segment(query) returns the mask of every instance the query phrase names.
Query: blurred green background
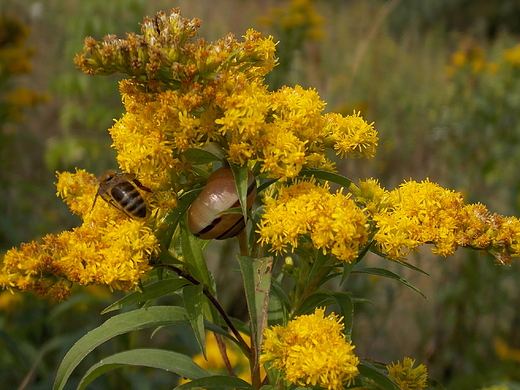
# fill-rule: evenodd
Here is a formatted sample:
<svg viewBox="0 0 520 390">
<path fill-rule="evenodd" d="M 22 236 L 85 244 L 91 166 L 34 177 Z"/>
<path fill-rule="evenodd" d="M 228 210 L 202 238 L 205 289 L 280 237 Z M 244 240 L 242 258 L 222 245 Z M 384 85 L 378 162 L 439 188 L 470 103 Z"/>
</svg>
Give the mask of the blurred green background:
<svg viewBox="0 0 520 390">
<path fill-rule="evenodd" d="M 70 229 L 80 223 L 55 196 L 55 171 L 84 168 L 96 175 L 116 165 L 107 130 L 123 111 L 116 77 L 89 77 L 76 70 L 72 61 L 87 34 L 96 38 L 138 30 L 141 17 L 178 6 L 186 18 L 202 18 L 200 36 L 213 41 L 232 31 L 239 37 L 250 27 L 276 37 L 280 64 L 267 79 L 273 90 L 284 84 L 316 88 L 329 110 L 348 114 L 357 109 L 379 131 L 380 143 L 377 155 L 373 160 L 337 160 L 339 172 L 354 180 L 376 177 L 388 190 L 411 178 L 418 181 L 426 178 L 463 193 L 467 202 L 483 202 L 492 212 L 520 216 L 519 180 L 520 154 L 520 14 L 519 0 L 327 0 L 315 1 L 163 0 L 61 1 L 4 0 L 0 6 L 0 184 L 0 252 L 49 233 Z M 374 278 L 351 277 L 343 288 L 358 297 L 368 297 L 374 304 L 358 304 L 353 336 L 357 355 L 388 363 L 409 356 L 427 365 L 431 376 L 450 389 L 478 389 L 504 383 L 513 390 L 520 382 L 520 278 L 518 262 L 508 266 L 496 266 L 491 258 L 465 251 L 450 258 L 433 257 L 427 249 L 409 260 L 429 273 L 429 277 L 386 263 L 392 270 L 402 274 L 428 296 L 427 300 L 403 286 Z M 49 389 L 58 363 L 75 340 L 107 318 L 98 314 L 116 296 L 98 288 L 79 289 L 72 299 L 60 305 L 25 294 L 0 293 L 0 381 L 2 389 Z M 117 370 L 93 383 L 90 388 L 171 389 L 172 375 L 141 370 Z M 93 362 L 110 351 L 150 344 L 146 334 L 101 347 L 92 358 Z M 164 348 L 193 348 L 179 332 L 152 341 Z M 375 265 L 382 261 L 374 257 L 367 260 Z"/>
</svg>

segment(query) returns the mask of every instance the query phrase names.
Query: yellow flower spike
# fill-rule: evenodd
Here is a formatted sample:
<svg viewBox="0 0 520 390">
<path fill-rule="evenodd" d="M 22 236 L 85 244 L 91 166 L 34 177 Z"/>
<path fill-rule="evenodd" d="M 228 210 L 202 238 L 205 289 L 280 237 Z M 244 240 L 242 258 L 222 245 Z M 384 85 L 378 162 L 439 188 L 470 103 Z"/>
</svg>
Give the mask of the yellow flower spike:
<svg viewBox="0 0 520 390">
<path fill-rule="evenodd" d="M 427 180 L 419 183 L 412 180 L 383 196 L 385 207 L 370 206 L 370 201 L 364 198 L 363 189 L 354 189 L 354 193 L 362 196 L 358 201 L 367 206 L 376 228 L 374 239 L 379 250 L 387 254 L 389 258 L 404 260 L 409 253 L 424 244 L 433 244 L 432 253 L 444 256 L 452 255 L 459 246 L 484 251 L 494 256 L 499 264 L 506 264 L 519 255 L 520 243 L 520 220 L 515 217 L 507 217 L 490 213 L 482 204 L 465 205 L 461 194 L 441 187 Z"/>
<path fill-rule="evenodd" d="M 342 319 L 333 313 L 325 317 L 324 308 L 317 308 L 313 314 L 296 317 L 285 326 L 278 325 L 265 330 L 260 360 L 261 364 L 272 363 L 272 367 L 282 372 L 286 380 L 300 386 L 314 386 L 318 385 L 329 390 L 339 390 L 349 385 L 359 373 L 357 367 L 359 360 L 353 353 L 354 346 L 346 340 Z"/>
<path fill-rule="evenodd" d="M 386 366 L 389 373 L 389 377 L 396 382 L 398 386 L 404 390 L 420 390 L 426 388 L 427 384 L 428 375 L 426 366 L 422 364 L 414 368 L 415 361 L 408 357 L 405 357 L 402 362 L 393 363 Z"/>
</svg>

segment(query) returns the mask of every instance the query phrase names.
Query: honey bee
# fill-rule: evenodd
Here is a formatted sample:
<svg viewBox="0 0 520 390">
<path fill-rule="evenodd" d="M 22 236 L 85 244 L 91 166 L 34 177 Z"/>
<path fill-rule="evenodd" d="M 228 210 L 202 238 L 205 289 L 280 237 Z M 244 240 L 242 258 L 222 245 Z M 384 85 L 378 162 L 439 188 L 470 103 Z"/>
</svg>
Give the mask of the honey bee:
<svg viewBox="0 0 520 390">
<path fill-rule="evenodd" d="M 139 189 L 148 192 L 152 192 L 151 190 L 140 183 L 135 174 L 125 173 L 118 173 L 114 170 L 108 170 L 99 176 L 98 181 L 100 185 L 96 194 L 92 208 L 94 207 L 98 196 L 100 196 L 108 203 L 124 213 L 128 216 L 135 219 L 142 220 L 146 219 L 151 214 Z"/>
</svg>

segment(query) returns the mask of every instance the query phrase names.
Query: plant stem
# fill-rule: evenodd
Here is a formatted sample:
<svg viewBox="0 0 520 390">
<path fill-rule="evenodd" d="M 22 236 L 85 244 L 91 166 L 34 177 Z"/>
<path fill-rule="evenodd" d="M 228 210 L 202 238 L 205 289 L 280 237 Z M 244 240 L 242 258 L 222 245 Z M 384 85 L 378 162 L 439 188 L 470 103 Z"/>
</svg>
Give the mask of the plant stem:
<svg viewBox="0 0 520 390">
<path fill-rule="evenodd" d="M 211 293 L 204 285 L 203 292 L 220 314 L 221 315 L 231 331 L 239 342 L 246 353 L 251 357 L 251 349 L 248 344 L 247 344 L 238 330 L 231 321 L 227 314 L 215 297 Z M 200 285 L 201 283 L 191 275 L 183 270 L 175 266 L 168 264 L 162 264 L 162 266 L 175 272 L 180 276 L 184 278 L 192 283 L 196 285 Z"/>
</svg>

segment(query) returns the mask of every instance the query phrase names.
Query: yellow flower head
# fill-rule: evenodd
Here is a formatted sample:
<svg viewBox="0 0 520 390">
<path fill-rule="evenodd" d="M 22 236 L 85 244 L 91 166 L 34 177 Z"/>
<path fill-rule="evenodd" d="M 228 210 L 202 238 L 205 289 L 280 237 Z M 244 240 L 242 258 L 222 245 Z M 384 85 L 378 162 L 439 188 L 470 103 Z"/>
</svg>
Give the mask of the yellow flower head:
<svg viewBox="0 0 520 390">
<path fill-rule="evenodd" d="M 427 384 L 428 375 L 426 366 L 422 364 L 414 368 L 415 361 L 408 357 L 404 357 L 403 362 L 392 363 L 392 365 L 387 365 L 387 369 L 389 373 L 389 377 L 396 382 L 399 387 L 404 390 L 420 390 L 426 388 Z"/>
<path fill-rule="evenodd" d="M 424 244 L 434 244 L 431 252 L 445 256 L 452 255 L 459 246 L 484 251 L 494 256 L 499 264 L 511 263 L 512 257 L 520 256 L 520 220 L 515 217 L 507 217 L 490 213 L 483 204 L 464 205 L 462 194 L 441 187 L 427 180 L 419 183 L 412 180 L 403 184 L 397 189 L 386 193 L 372 183 L 362 183 L 359 188 L 352 187 L 358 202 L 366 206 L 375 224 L 376 231 L 374 237 L 377 246 L 392 259 L 403 259 L 413 250 Z"/>
<path fill-rule="evenodd" d="M 333 313 L 325 317 L 324 308 L 317 308 L 313 314 L 296 317 L 285 326 L 276 326 L 265 330 L 262 348 L 263 353 L 260 358 L 261 363 L 272 363 L 272 367 L 281 371 L 287 380 L 299 386 L 314 386 L 318 385 L 329 390 L 338 390 L 348 386 L 359 373 L 357 367 L 359 360 L 353 353 L 354 346 L 346 340 L 343 329 L 342 319 Z"/>
<path fill-rule="evenodd" d="M 311 0 L 292 0 L 286 9 L 276 8 L 272 9 L 269 17 L 262 19 L 263 23 L 280 31 L 280 33 L 287 34 L 294 36 L 298 35 L 313 40 L 318 40 L 322 39 L 324 35 L 323 28 L 324 19 L 315 9 Z"/>
<path fill-rule="evenodd" d="M 83 285 L 97 284 L 107 285 L 111 288 L 127 291 L 138 288 L 140 280 L 146 277 L 146 272 L 152 268 L 149 264 L 150 257 L 158 252 L 159 244 L 150 227 L 143 222 L 129 218 L 120 211 L 103 201 L 97 202 L 93 208 L 94 197 L 97 191 L 97 182 L 95 177 L 79 169 L 75 174 L 66 173 L 59 175 L 57 184 L 58 194 L 62 196 L 73 212 L 81 217 L 84 222 L 80 227 L 54 235 L 50 234 L 44 237 L 42 242 L 33 242 L 23 245 L 18 249 L 14 248 L 6 253 L 0 278 L 0 287 L 11 289 L 28 290 L 40 295 L 50 294 L 59 300 L 67 299 L 73 282 Z"/>
<path fill-rule="evenodd" d="M 314 181 L 301 181 L 289 186 L 280 187 L 278 198 L 265 197 L 264 201 L 266 205 L 264 213 L 260 222 L 258 232 L 262 243 L 271 245 L 273 251 L 282 252 L 287 250 L 287 246 L 294 248 L 298 247 L 301 235 L 309 235 L 316 248 L 322 249 L 324 253 L 330 253 L 340 260 L 350 262 L 357 257 L 359 250 L 367 241 L 366 217 L 361 209 L 347 196 L 339 192 L 330 194 L 328 184 L 321 186 L 316 185 Z"/>
<path fill-rule="evenodd" d="M 512 48 L 508 49 L 504 49 L 503 56 L 506 61 L 513 66 L 520 66 L 520 44 L 518 44 Z"/>
<path fill-rule="evenodd" d="M 336 113 L 331 113 L 326 116 L 327 122 L 326 128 L 330 134 L 330 138 L 334 144 L 334 148 L 341 157 L 348 155 L 355 157 L 365 157 L 369 158 L 374 156 L 378 142 L 377 133 L 373 126 L 373 123 L 369 124 L 360 116 L 360 112 L 344 117 Z"/>
<path fill-rule="evenodd" d="M 377 232 L 374 237 L 380 249 L 393 259 L 402 259 L 419 246 L 426 243 L 434 243 L 433 253 L 445 256 L 452 254 L 457 247 L 457 236 L 460 226 L 460 212 L 463 205 L 463 199 L 461 194 L 443 188 L 438 185 L 427 180 L 420 183 L 411 180 L 403 184 L 397 189 L 390 192 L 388 196 L 389 207 L 374 215 L 373 219 L 376 223 Z"/>
<path fill-rule="evenodd" d="M 146 18 L 142 25 L 142 35 L 130 34 L 124 40 L 109 35 L 101 42 L 86 38 L 83 53 L 75 58 L 78 65 L 85 73 L 94 74 L 126 73 L 130 78 L 121 82 L 120 87 L 126 112 L 110 130 L 119 165 L 125 172 L 132 172 L 164 189 L 173 191 L 163 198 L 174 200 L 177 192 L 190 189 L 190 185 L 197 179 L 190 167 L 201 162 L 188 160 L 190 149 L 203 149 L 213 142 L 221 153 L 218 157 L 241 166 L 258 162 L 262 173 L 282 181 L 296 177 L 303 167 L 316 167 L 331 170 L 335 167 L 326 156 L 327 148 L 335 148 L 341 156 L 370 156 L 374 154 L 377 138 L 375 130 L 359 116 L 323 115 L 325 104 L 314 89 L 284 87 L 277 91 L 269 92 L 263 78 L 275 65 L 275 44 L 272 37 L 263 38 L 261 34 L 251 29 L 247 31 L 241 43 L 231 35 L 210 43 L 200 40 L 192 42 L 201 21 L 183 19 L 175 8 L 170 15 L 158 13 L 156 19 Z M 310 1 L 295 2 L 297 8 L 308 8 Z M 159 208 L 174 207 L 163 203 Z"/>
</svg>

